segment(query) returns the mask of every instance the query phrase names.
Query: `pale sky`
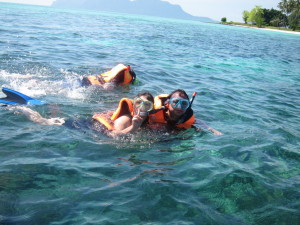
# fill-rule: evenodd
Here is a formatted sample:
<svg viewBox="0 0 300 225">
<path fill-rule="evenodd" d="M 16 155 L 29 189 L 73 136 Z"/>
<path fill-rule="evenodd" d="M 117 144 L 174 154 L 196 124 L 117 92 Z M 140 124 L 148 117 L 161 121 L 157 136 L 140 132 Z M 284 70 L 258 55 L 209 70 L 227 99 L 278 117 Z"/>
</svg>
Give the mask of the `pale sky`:
<svg viewBox="0 0 300 225">
<path fill-rule="evenodd" d="M 249 11 L 257 5 L 261 6 L 263 8 L 272 9 L 270 8 L 278 9 L 277 6 L 281 0 L 163 0 L 175 4 L 180 5 L 184 11 L 190 14 L 195 16 L 199 16 L 208 17 L 215 20 L 220 21 L 222 17 L 226 17 L 228 21 L 243 22 L 242 17 L 242 13 L 245 9 Z M 0 2 L 20 3 L 24 4 L 43 5 L 51 5 L 54 0 L 0 0 Z"/>
</svg>

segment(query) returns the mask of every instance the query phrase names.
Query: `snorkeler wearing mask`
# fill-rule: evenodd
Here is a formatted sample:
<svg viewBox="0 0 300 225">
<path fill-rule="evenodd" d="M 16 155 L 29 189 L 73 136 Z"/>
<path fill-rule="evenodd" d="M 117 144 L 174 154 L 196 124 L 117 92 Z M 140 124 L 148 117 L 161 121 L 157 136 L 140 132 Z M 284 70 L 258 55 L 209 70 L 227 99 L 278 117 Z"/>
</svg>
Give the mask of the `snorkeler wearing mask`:
<svg viewBox="0 0 300 225">
<path fill-rule="evenodd" d="M 148 92 L 139 93 L 133 100 L 126 98 L 121 99 L 118 107 L 116 111 L 111 111 L 93 115 L 93 121 L 85 121 L 82 125 L 81 121 L 77 121 L 73 119 L 53 118 L 48 119 L 44 118 L 37 112 L 24 106 L 15 106 L 14 109 L 21 111 L 32 121 L 45 125 L 63 125 L 72 128 L 76 128 L 85 127 L 106 133 L 111 136 L 115 136 L 119 134 L 123 134 L 132 133 L 136 131 L 140 128 L 148 125 L 150 129 L 160 130 L 164 127 L 170 130 L 195 128 L 194 124 L 198 124 L 204 127 L 216 135 L 222 135 L 222 133 L 210 127 L 200 120 L 195 121 L 195 117 L 191 108 L 195 96 L 195 92 L 192 99 L 190 102 L 187 93 L 179 88 L 168 95 L 164 95 L 156 96 L 155 98 Z"/>
<path fill-rule="evenodd" d="M 167 95 L 160 95 L 155 97 L 154 104 L 154 112 L 149 117 L 150 124 L 160 123 L 161 124 L 165 124 L 168 130 L 173 130 L 179 128 L 184 129 L 195 128 L 194 124 L 196 123 L 195 117 L 193 111 L 191 107 L 196 94 L 195 92 L 191 101 L 190 101 L 188 96 L 185 91 L 181 89 L 176 89 L 171 94 Z M 210 127 L 203 122 L 199 121 L 199 123 L 210 131 L 217 135 L 221 135 L 222 133 Z"/>
<path fill-rule="evenodd" d="M 105 89 L 107 90 L 111 90 L 116 87 L 119 86 L 126 86 L 130 84 L 135 84 L 137 81 L 135 72 L 131 69 L 130 65 L 126 66 L 123 64 L 118 64 L 110 70 L 104 73 L 97 75 L 95 75 L 84 77 L 80 82 L 83 87 L 94 85 L 95 86 L 100 86 Z"/>
<path fill-rule="evenodd" d="M 105 133 L 111 136 L 115 136 L 121 134 L 133 133 L 139 129 L 147 124 L 149 112 L 153 109 L 153 105 L 154 99 L 152 95 L 148 92 L 139 93 L 133 100 L 128 98 L 124 98 L 120 100 L 118 108 L 114 111 L 110 111 L 94 115 L 92 120 L 78 120 L 70 118 L 69 119 L 59 118 L 52 118 L 48 119 L 41 116 L 38 112 L 31 109 L 27 107 L 22 105 L 18 106 L 13 106 L 10 110 L 15 110 L 24 114 L 32 121 L 38 123 L 42 125 L 62 125 L 71 128 L 79 129 L 80 128 L 92 129 L 101 132 Z"/>
<path fill-rule="evenodd" d="M 188 96 L 184 90 L 178 89 L 167 95 L 163 94 L 155 97 L 154 104 L 154 109 L 158 112 L 152 113 L 149 117 L 151 123 L 157 123 L 166 124 L 168 128 L 183 128 L 187 129 L 192 127 L 195 121 L 195 119 Z"/>
<path fill-rule="evenodd" d="M 140 92 L 133 100 L 126 98 L 121 99 L 118 106 L 117 110 L 113 112 L 103 113 L 97 114 L 93 116 L 93 119 L 100 123 L 100 124 L 104 125 L 108 132 L 108 134 L 114 136 L 114 135 L 132 133 L 136 131 L 141 127 L 147 125 L 149 112 L 153 109 L 154 97 L 148 92 Z"/>
</svg>

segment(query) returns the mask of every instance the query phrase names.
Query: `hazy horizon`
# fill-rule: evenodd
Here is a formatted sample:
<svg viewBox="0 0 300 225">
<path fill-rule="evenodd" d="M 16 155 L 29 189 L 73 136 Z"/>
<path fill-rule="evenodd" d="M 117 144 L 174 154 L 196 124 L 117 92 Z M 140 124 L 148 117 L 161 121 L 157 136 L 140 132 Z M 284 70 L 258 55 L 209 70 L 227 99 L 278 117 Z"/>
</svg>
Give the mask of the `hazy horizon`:
<svg viewBox="0 0 300 225">
<path fill-rule="evenodd" d="M 235 0 L 230 0 L 226 1 L 220 0 L 161 0 L 166 1 L 172 4 L 180 5 L 185 12 L 190 14 L 194 16 L 203 17 L 208 17 L 214 20 L 220 21 L 222 17 L 226 17 L 228 21 L 243 22 L 242 17 L 242 13 L 245 9 L 249 11 L 257 5 L 262 7 L 271 9 L 272 8 L 277 9 L 277 6 L 280 1 L 278 0 L 264 0 L 266 1 L 258 0 L 245 0 L 242 2 Z M 37 0 L 0 0 L 0 2 L 4 2 L 25 4 L 42 5 L 49 6 L 56 0 L 45 0 L 41 1 Z"/>
</svg>

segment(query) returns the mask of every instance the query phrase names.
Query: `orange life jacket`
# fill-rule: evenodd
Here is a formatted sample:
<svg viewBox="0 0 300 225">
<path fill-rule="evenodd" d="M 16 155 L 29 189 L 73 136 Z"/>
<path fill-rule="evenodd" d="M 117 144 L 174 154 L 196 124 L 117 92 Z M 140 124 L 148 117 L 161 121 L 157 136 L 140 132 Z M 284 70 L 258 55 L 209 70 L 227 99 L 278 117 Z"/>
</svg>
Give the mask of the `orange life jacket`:
<svg viewBox="0 0 300 225">
<path fill-rule="evenodd" d="M 158 112 L 149 115 L 149 122 L 152 123 L 162 123 L 167 124 L 167 121 L 165 115 L 165 110 L 159 110 Z M 187 116 L 182 123 L 176 124 L 176 127 L 180 128 L 184 128 L 187 129 L 191 128 L 194 123 L 195 123 L 195 119 L 194 115 L 192 111 L 189 111 L 190 116 Z M 163 95 L 156 96 L 154 99 L 154 110 L 156 109 L 160 109 L 164 104 L 167 99 L 168 95 L 166 94 L 161 94 Z"/>
<path fill-rule="evenodd" d="M 131 71 L 130 65 L 126 66 L 122 64 L 118 64 L 109 71 L 101 74 L 99 75 L 88 76 L 87 78 L 91 84 L 92 85 L 101 85 L 108 82 L 110 82 L 114 79 L 118 77 L 121 81 L 122 82 L 117 84 L 123 86 L 132 83 L 135 78 L 135 75 L 133 71 Z"/>
<path fill-rule="evenodd" d="M 134 112 L 134 109 L 132 100 L 127 98 L 122 98 L 119 103 L 117 110 L 113 112 L 112 111 L 104 113 L 96 114 L 93 116 L 93 120 L 94 119 L 102 124 L 109 130 L 113 130 L 114 128 L 114 121 L 118 118 L 123 115 L 128 114 L 133 116 Z"/>
</svg>

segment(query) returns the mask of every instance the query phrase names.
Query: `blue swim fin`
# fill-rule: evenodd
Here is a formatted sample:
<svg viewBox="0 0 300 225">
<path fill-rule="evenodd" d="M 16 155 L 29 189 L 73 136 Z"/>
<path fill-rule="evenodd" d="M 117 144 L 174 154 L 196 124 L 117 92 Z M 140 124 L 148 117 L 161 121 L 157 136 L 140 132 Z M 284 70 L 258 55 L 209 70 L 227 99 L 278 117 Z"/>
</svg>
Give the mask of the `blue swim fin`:
<svg viewBox="0 0 300 225">
<path fill-rule="evenodd" d="M 6 94 L 7 97 L 3 98 L 0 98 L 0 103 L 8 105 L 42 105 L 47 104 L 46 102 L 38 100 L 23 94 L 14 90 L 6 88 L 2 88 L 3 93 Z"/>
</svg>

